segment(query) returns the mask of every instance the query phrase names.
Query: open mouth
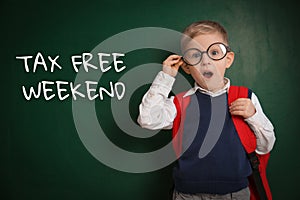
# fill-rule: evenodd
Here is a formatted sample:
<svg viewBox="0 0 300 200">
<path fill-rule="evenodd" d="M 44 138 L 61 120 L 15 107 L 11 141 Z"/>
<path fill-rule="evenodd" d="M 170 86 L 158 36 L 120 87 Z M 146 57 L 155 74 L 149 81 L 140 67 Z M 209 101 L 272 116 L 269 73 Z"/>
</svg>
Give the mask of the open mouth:
<svg viewBox="0 0 300 200">
<path fill-rule="evenodd" d="M 206 78 L 211 78 L 213 76 L 213 72 L 207 71 L 203 72 L 202 75 Z"/>
</svg>

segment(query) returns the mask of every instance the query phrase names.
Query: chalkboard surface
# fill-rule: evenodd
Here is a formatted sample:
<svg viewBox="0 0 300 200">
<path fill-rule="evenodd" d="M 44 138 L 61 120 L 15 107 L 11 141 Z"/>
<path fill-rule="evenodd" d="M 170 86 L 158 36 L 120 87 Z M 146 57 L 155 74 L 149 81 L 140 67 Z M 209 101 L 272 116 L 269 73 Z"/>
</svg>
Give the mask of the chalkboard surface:
<svg viewBox="0 0 300 200">
<path fill-rule="evenodd" d="M 66 81 L 60 86 L 65 86 L 69 89 L 71 83 L 75 84 L 79 74 L 74 70 L 71 58 L 75 55 L 78 62 L 84 53 L 90 53 L 100 44 L 117 34 L 144 27 L 156 27 L 179 32 L 192 22 L 205 19 L 215 20 L 224 25 L 229 34 L 230 45 L 235 53 L 235 61 L 226 74 L 234 85 L 247 85 L 257 94 L 264 109 L 274 125 L 277 140 L 268 167 L 268 175 L 274 199 L 297 199 L 300 175 L 299 145 L 298 114 L 300 110 L 298 105 L 300 72 L 299 67 L 299 12 L 296 5 L 288 2 L 266 1 L 177 1 L 133 1 L 109 0 L 95 1 L 4 1 L 0 2 L 2 76 L 1 81 L 1 98 L 2 106 L 0 151 L 1 159 L 1 199 L 117 199 L 140 200 L 167 199 L 172 183 L 172 161 L 157 169 L 136 173 L 116 169 L 139 161 L 127 160 L 118 154 L 111 153 L 113 162 L 120 161 L 113 168 L 104 162 L 99 161 L 83 141 L 92 129 L 89 123 L 96 119 L 98 124 L 110 143 L 136 155 L 161 149 L 171 141 L 171 132 L 166 130 L 158 132 L 148 131 L 145 136 L 135 136 L 140 130 L 135 122 L 138 115 L 138 106 L 156 73 L 148 73 L 147 69 L 153 67 L 157 73 L 160 69 L 160 63 L 172 52 L 167 49 L 155 48 L 155 40 L 148 42 L 153 42 L 154 47 L 141 46 L 118 57 L 120 67 L 127 65 L 123 71 L 117 72 L 113 68 L 101 75 L 100 68 L 93 70 L 93 79 L 82 77 L 82 86 L 87 81 L 96 81 L 96 86 L 109 90 L 111 85 L 122 95 L 122 84 L 117 84 L 123 77 L 124 81 L 126 104 L 124 99 L 117 100 L 116 90 L 113 97 L 107 93 L 93 101 L 88 100 L 79 105 L 86 105 L 78 108 L 71 95 L 62 100 L 57 96 L 47 101 L 43 97 L 26 100 L 22 88 L 37 87 L 38 83 L 43 81 L 54 82 L 47 85 L 57 93 L 56 81 Z M 107 46 L 96 51 L 109 54 L 106 58 L 113 59 L 112 53 L 124 53 L 122 48 L 114 42 L 114 46 Z M 144 64 L 145 73 L 140 76 L 131 76 L 126 79 L 126 73 L 132 73 Z M 40 55 L 37 61 L 47 63 L 48 70 L 39 65 L 34 73 L 32 72 L 36 55 Z M 91 149 L 105 149 L 104 138 L 100 141 L 95 140 Z M 28 61 L 29 73 L 24 66 L 24 61 L 17 56 L 33 56 Z M 127 124 L 132 131 L 126 132 L 119 123 Z M 151 168 L 141 161 L 135 168 Z M 134 89 L 130 84 L 143 82 L 145 76 L 147 80 Z M 190 77 L 183 75 L 188 85 L 193 83 Z M 58 65 L 53 65 L 54 72 L 50 71 L 56 55 Z M 168 37 L 163 36 L 160 41 L 167 41 Z M 139 45 L 134 40 L 130 45 Z M 144 41 L 137 36 L 136 41 Z M 152 38 L 145 33 L 145 38 Z"/>
</svg>

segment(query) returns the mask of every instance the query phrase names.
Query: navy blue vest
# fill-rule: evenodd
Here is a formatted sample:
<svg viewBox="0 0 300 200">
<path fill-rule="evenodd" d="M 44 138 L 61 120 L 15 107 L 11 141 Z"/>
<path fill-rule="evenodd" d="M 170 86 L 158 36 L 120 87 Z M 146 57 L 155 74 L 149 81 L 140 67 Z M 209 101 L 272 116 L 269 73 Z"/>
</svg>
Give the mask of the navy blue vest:
<svg viewBox="0 0 300 200">
<path fill-rule="evenodd" d="M 245 151 L 241 143 L 238 135 L 236 131 L 227 106 L 227 92 L 215 98 L 197 91 L 191 98 L 190 104 L 187 107 L 182 140 L 182 148 L 184 152 L 177 162 L 174 168 L 173 173 L 175 188 L 179 192 L 192 194 L 196 193 L 225 194 L 238 191 L 248 186 L 248 181 L 247 177 L 252 173 L 250 164 Z"/>
</svg>

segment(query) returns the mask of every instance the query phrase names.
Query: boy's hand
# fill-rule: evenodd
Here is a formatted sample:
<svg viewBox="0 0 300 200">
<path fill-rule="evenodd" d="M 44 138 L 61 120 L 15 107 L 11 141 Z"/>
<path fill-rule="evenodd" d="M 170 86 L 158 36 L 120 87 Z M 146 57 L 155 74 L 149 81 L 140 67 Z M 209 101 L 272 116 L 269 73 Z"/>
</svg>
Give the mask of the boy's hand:
<svg viewBox="0 0 300 200">
<path fill-rule="evenodd" d="M 182 57 L 178 55 L 170 55 L 163 63 L 163 72 L 167 73 L 168 74 L 173 77 L 175 77 L 177 74 L 179 67 L 183 64 L 183 60 L 181 59 Z"/>
<path fill-rule="evenodd" d="M 230 107 L 229 105 L 229 110 L 232 115 L 236 115 L 241 116 L 244 118 L 248 118 L 252 116 L 256 113 L 256 110 L 252 102 L 249 98 L 238 98 L 238 99 L 231 103 Z"/>
</svg>

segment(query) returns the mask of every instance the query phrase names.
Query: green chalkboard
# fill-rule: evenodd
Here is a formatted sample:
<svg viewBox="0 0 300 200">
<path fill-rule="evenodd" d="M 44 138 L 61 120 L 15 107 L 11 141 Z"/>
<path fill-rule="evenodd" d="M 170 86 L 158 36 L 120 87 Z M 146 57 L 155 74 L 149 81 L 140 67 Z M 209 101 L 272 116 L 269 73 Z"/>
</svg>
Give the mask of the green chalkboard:
<svg viewBox="0 0 300 200">
<path fill-rule="evenodd" d="M 117 170 L 134 162 L 140 163 L 137 167 L 151 168 L 151 162 L 161 162 L 164 158 L 153 159 L 146 163 L 141 159 L 134 161 L 115 152 L 106 152 L 104 141 L 108 140 L 112 144 L 126 151 L 137 155 L 161 149 L 171 141 L 171 132 L 166 130 L 158 132 L 151 131 L 145 132 L 145 138 L 133 136 L 139 131 L 136 124 L 139 104 L 150 83 L 146 81 L 135 88 L 130 88 L 132 84 L 142 82 L 144 78 L 152 80 L 155 75 L 146 71 L 142 76 L 131 76 L 124 81 L 126 92 L 132 91 L 125 104 L 125 99 L 117 100 L 116 92 L 112 98 L 105 92 L 102 99 L 73 101 L 71 95 L 62 101 L 56 96 L 48 101 L 43 98 L 25 100 L 22 87 L 36 86 L 40 81 L 62 81 L 75 83 L 80 73 L 74 72 L 71 57 L 94 51 L 110 54 L 109 59 L 113 59 L 111 53 L 122 53 L 127 46 L 121 47 L 126 38 L 112 45 L 97 46 L 115 35 L 131 30 L 146 27 L 155 27 L 179 32 L 192 22 L 205 19 L 215 20 L 224 25 L 229 34 L 230 45 L 235 53 L 235 61 L 226 74 L 234 85 L 247 85 L 257 94 L 264 109 L 274 125 L 277 140 L 268 167 L 268 175 L 274 199 L 296 199 L 300 176 L 299 143 L 300 138 L 297 126 L 300 110 L 298 105 L 300 72 L 298 56 L 300 43 L 299 38 L 299 13 L 296 5 L 288 1 L 281 3 L 274 1 L 208 1 L 204 0 L 180 1 L 148 1 L 122 0 L 82 1 L 36 1 L 5 0 L 0 3 L 1 39 L 1 98 L 2 106 L 0 150 L 1 199 L 95 199 L 162 200 L 168 198 L 168 193 L 172 185 L 172 161 L 157 170 L 146 170 L 138 173 Z M 101 75 L 100 69 L 91 69 L 91 79 L 82 76 L 80 81 L 97 81 L 96 87 L 110 89 L 110 81 L 115 87 L 117 82 L 142 65 L 148 69 L 153 62 L 153 70 L 159 71 L 159 65 L 170 53 L 168 36 L 160 39 L 167 48 L 143 47 L 132 39 L 130 44 L 138 47 L 118 57 L 120 67 L 126 64 L 126 69 L 117 73 L 113 68 Z M 29 69 L 33 70 L 34 60 L 40 52 L 49 68 L 46 72 L 40 64 L 35 73 L 26 71 L 22 60 L 15 58 L 19 56 L 34 56 L 28 60 Z M 90 139 L 90 150 L 83 141 L 90 132 L 99 130 L 89 125 L 95 118 L 106 139 L 100 138 Z M 102 153 L 111 155 L 111 160 L 120 160 L 111 168 L 91 153 L 91 149 L 102 150 Z M 56 67 L 54 72 L 50 71 L 51 62 L 48 57 L 53 59 L 59 55 L 57 61 L 62 68 Z M 154 44 L 149 33 L 136 37 L 136 41 L 149 40 Z M 127 133 L 119 123 L 129 123 L 127 128 L 133 126 L 131 133 Z M 192 84 L 192 79 L 183 74 L 188 84 Z M 55 93 L 58 89 L 54 84 L 49 84 Z M 90 63 L 99 62 L 95 56 Z M 177 48 L 178 44 L 174 43 L 171 48 Z M 116 112 L 120 121 L 116 123 Z M 70 90 L 70 85 L 64 85 Z M 123 89 L 119 86 L 119 93 Z M 92 114 L 89 109 L 94 110 Z"/>
</svg>

